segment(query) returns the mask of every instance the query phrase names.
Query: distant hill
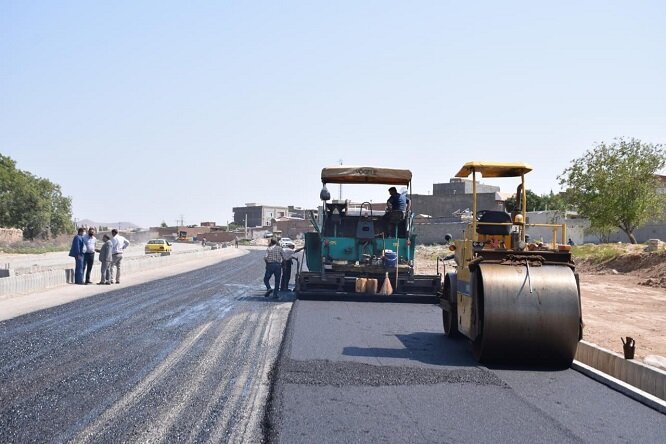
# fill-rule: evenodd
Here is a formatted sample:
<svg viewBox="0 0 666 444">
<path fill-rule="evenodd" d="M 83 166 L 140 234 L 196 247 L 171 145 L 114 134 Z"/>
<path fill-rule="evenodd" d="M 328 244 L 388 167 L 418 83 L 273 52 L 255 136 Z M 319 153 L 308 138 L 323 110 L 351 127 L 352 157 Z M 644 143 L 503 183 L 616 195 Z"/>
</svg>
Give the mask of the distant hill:
<svg viewBox="0 0 666 444">
<path fill-rule="evenodd" d="M 121 231 L 127 231 L 136 229 L 141 227 L 133 223 L 129 222 L 98 222 L 88 219 L 82 219 L 76 222 L 78 226 L 95 227 L 107 227 L 111 229 L 115 228 Z"/>
</svg>

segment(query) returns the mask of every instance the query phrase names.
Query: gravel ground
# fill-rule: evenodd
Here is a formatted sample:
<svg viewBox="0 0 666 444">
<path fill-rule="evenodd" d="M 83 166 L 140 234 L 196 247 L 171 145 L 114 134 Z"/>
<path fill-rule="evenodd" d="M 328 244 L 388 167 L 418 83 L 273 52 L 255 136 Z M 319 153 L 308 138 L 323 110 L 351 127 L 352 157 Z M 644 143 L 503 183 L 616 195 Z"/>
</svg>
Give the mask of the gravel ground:
<svg viewBox="0 0 666 444">
<path fill-rule="evenodd" d="M 260 442 L 263 438 L 261 425 L 269 384 L 269 372 L 276 359 L 291 301 L 263 298 L 261 278 L 264 270 L 258 252 L 185 273 L 138 285 L 118 288 L 69 303 L 0 322 L 0 442 L 160 442 Z"/>
</svg>

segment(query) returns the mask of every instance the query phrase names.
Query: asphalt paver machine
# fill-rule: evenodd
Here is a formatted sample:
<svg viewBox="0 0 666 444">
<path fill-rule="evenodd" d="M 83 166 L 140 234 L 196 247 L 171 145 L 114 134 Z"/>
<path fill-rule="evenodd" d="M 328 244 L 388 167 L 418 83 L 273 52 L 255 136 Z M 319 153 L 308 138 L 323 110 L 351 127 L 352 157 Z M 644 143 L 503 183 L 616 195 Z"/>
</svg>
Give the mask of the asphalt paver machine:
<svg viewBox="0 0 666 444">
<path fill-rule="evenodd" d="M 473 203 L 471 219 L 464 232 L 464 239 L 456 240 L 453 246 L 457 271 L 444 272 L 444 283 L 440 296 L 440 304 L 443 310 L 443 325 L 445 334 L 450 337 L 464 336 L 470 339 L 475 356 L 480 362 L 525 362 L 568 367 L 574 358 L 578 342 L 582 337 L 582 320 L 578 279 L 567 240 L 566 225 L 527 224 L 525 175 L 533 169 L 525 163 L 473 162 L 467 162 L 455 176 L 461 178 L 473 177 Z M 486 178 L 521 178 L 516 193 L 516 209 L 510 213 L 503 210 L 477 208 L 477 181 L 479 174 Z M 531 227 L 552 228 L 553 238 L 551 242 L 530 242 L 527 231 Z"/>
<path fill-rule="evenodd" d="M 324 187 L 319 195 L 322 202 L 319 219 L 311 218 L 315 231 L 305 234 L 305 262 L 308 270 L 300 269 L 297 275 L 297 294 L 300 299 L 324 299 L 438 303 L 437 295 L 441 288 L 441 274 L 429 275 L 417 275 L 414 270 L 414 251 L 416 239 L 414 228 L 414 214 L 409 207 L 401 214 L 387 212 L 368 201 L 353 205 L 349 200 L 331 200 L 326 184 L 372 184 L 402 187 L 411 190 L 412 174 L 409 170 L 368 166 L 340 166 L 322 168 L 321 178 Z M 390 292 L 383 291 L 389 286 Z"/>
</svg>

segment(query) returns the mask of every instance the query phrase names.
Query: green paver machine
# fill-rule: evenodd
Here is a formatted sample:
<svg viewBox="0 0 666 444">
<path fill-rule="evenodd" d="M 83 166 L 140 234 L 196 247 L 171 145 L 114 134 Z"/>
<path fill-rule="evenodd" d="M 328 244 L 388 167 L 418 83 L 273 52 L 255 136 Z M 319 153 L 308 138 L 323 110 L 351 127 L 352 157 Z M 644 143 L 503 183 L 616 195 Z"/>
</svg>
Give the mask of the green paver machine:
<svg viewBox="0 0 666 444">
<path fill-rule="evenodd" d="M 315 232 L 305 233 L 305 250 L 307 271 L 298 270 L 296 291 L 300 299 L 339 299 L 348 300 L 438 303 L 437 294 L 441 287 L 441 275 L 417 275 L 414 271 L 414 252 L 416 236 L 413 222 L 414 214 L 408 204 L 405 212 L 377 210 L 370 201 L 355 205 L 346 200 L 331 200 L 326 184 L 374 184 L 406 187 L 411 190 L 411 170 L 365 166 L 341 166 L 322 168 L 321 179 L 324 186 L 320 195 L 322 205 L 319 220 L 311 219 Z"/>
</svg>

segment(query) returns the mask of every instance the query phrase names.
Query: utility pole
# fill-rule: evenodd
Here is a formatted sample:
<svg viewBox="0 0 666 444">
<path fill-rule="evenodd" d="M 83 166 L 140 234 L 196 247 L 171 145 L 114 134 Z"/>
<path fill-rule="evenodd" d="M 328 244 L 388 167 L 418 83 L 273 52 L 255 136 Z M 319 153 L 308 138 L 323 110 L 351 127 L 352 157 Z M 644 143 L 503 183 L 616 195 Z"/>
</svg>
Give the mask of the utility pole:
<svg viewBox="0 0 666 444">
<path fill-rule="evenodd" d="M 342 198 L 342 184 L 339 184 L 339 199 L 341 202 Z M 339 165 L 341 165 L 343 164 L 343 160 L 341 159 L 339 159 Z"/>
<path fill-rule="evenodd" d="M 245 217 L 245 239 L 249 238 L 248 237 L 248 220 L 247 222 L 248 216 L 246 212 Z"/>
</svg>

